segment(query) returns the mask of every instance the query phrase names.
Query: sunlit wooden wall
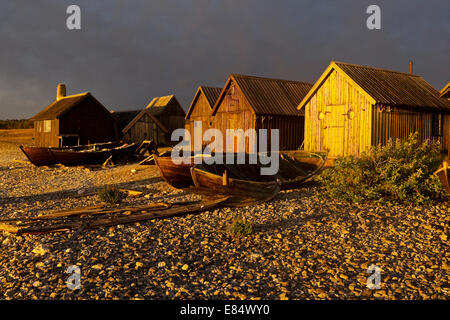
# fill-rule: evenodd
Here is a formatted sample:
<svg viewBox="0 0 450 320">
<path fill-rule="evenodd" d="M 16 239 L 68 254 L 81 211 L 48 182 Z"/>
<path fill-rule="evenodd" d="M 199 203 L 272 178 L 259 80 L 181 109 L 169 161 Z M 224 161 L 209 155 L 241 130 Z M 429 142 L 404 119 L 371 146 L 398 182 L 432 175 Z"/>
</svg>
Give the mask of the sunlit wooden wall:
<svg viewBox="0 0 450 320">
<path fill-rule="evenodd" d="M 449 115 L 443 115 L 443 131 L 441 136 L 434 136 L 432 128 L 432 116 L 433 112 L 430 110 L 426 111 L 408 109 L 394 108 L 387 106 L 376 106 L 373 109 L 372 119 L 373 117 L 372 130 L 372 145 L 385 144 L 390 139 L 406 139 L 412 133 L 418 132 L 419 138 L 422 141 L 426 139 L 432 139 L 440 142 L 441 150 L 443 152 L 448 152 L 449 130 Z"/>
<path fill-rule="evenodd" d="M 372 107 L 370 99 L 367 94 L 352 83 L 345 77 L 333 70 L 318 89 L 305 106 L 305 149 L 313 151 L 324 150 L 329 150 L 329 156 L 332 157 L 343 155 L 357 155 L 371 146 Z"/>
<path fill-rule="evenodd" d="M 194 130 L 194 121 L 199 121 L 202 125 L 201 136 L 197 138 L 199 138 L 201 142 L 205 131 L 213 127 L 213 116 L 211 116 L 211 108 L 204 94 L 200 93 L 192 108 L 191 112 L 188 119 L 186 119 L 185 124 L 185 129 L 188 130 L 191 136 L 191 150 L 195 151 L 194 150 L 194 142 L 195 137 Z"/>
</svg>

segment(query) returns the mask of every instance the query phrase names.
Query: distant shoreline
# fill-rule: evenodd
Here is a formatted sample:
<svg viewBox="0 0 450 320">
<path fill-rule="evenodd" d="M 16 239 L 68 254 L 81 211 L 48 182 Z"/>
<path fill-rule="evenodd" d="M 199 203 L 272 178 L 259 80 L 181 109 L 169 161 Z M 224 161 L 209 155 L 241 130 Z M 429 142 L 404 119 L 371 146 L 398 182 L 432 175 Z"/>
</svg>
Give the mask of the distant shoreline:
<svg viewBox="0 0 450 320">
<path fill-rule="evenodd" d="M 9 119 L 7 120 L 0 120 L 0 129 L 26 129 L 33 128 L 33 122 L 28 119 Z"/>
</svg>

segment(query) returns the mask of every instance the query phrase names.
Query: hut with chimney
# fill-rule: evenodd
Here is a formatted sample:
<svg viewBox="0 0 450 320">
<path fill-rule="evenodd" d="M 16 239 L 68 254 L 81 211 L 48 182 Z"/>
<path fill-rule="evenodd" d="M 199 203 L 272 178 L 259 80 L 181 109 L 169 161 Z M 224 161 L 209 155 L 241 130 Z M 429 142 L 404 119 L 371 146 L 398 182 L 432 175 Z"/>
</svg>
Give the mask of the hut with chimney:
<svg viewBox="0 0 450 320">
<path fill-rule="evenodd" d="M 207 130 L 214 127 L 213 121 L 213 117 L 211 115 L 211 111 L 223 88 L 210 87 L 206 86 L 199 86 L 188 110 L 186 114 L 185 121 L 185 129 L 190 132 L 191 144 L 191 149 L 194 150 L 196 145 L 192 142 L 195 141 L 195 134 L 194 125 L 196 122 L 201 124 L 201 130 L 197 129 L 199 133 L 200 137 L 197 137 L 202 141 L 203 133 Z M 203 145 L 199 143 L 200 148 Z"/>
<path fill-rule="evenodd" d="M 272 129 L 279 129 L 279 150 L 295 150 L 301 148 L 303 142 L 304 126 L 304 117 L 301 111 L 297 110 L 297 106 L 312 86 L 310 83 L 259 77 L 235 74 L 231 74 L 228 79 L 213 108 L 211 115 L 214 119 L 214 128 L 219 129 L 223 136 L 222 148 L 216 145 L 216 151 L 225 151 L 227 143 L 233 146 L 235 151 L 242 152 L 239 146 L 244 145 L 245 152 L 251 153 L 260 151 L 259 142 L 252 144 L 247 136 L 243 142 L 234 137 L 226 138 L 227 129 L 236 130 L 242 130 L 247 133 L 249 129 L 254 129 L 258 137 L 261 129 L 266 130 L 269 151 L 271 143 L 270 138 Z"/>
<path fill-rule="evenodd" d="M 305 149 L 312 150 L 328 150 L 330 158 L 349 155 L 357 155 L 375 145 L 384 144 L 390 139 L 406 139 L 412 133 L 418 132 L 419 139 L 434 139 L 441 142 L 442 152 L 446 152 L 450 135 L 450 102 L 440 97 L 440 93 L 422 78 L 412 73 L 412 62 L 410 66 L 410 73 L 406 73 L 346 63 L 332 61 L 297 108 L 305 113 Z"/>
<path fill-rule="evenodd" d="M 90 92 L 66 96 L 66 88 L 64 84 L 58 84 L 57 90 L 56 100 L 29 120 L 34 121 L 35 145 L 39 147 L 59 147 L 116 141 L 118 136 L 118 132 L 115 118 L 111 114 Z"/>
<path fill-rule="evenodd" d="M 140 111 L 138 115 L 122 130 L 123 139 L 130 142 L 141 142 L 145 140 L 152 140 L 157 146 L 166 145 L 170 145 L 176 143 L 171 141 L 171 135 L 173 131 L 178 128 L 184 128 L 184 123 L 185 113 L 178 101 L 174 95 L 168 95 L 170 96 L 157 97 L 153 98 L 146 108 Z"/>
</svg>

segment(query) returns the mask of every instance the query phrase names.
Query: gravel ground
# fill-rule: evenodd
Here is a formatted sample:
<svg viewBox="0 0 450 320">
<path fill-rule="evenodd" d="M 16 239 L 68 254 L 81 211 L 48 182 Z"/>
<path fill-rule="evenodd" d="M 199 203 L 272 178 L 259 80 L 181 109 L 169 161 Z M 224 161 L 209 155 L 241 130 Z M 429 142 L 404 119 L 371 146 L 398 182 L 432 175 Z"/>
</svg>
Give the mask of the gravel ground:
<svg viewBox="0 0 450 320">
<path fill-rule="evenodd" d="M 450 206 L 448 203 L 429 207 L 362 205 L 321 200 L 314 196 L 317 186 L 309 186 L 295 191 L 281 192 L 274 201 L 246 208 L 222 208 L 202 213 L 82 232 L 72 241 L 68 241 L 73 233 L 22 236 L 0 233 L 0 298 L 9 299 L 334 299 L 449 299 L 448 232 Z M 125 199 L 125 204 L 144 204 L 153 201 L 183 201 L 198 198 L 168 186 L 159 176 L 155 166 L 148 166 L 133 173 L 134 164 L 103 169 L 98 168 L 64 167 L 37 168 L 26 164 L 5 161 L 0 168 L 0 217 L 34 216 L 40 212 L 100 204 L 97 195 L 73 198 L 62 191 L 77 190 L 81 193 L 101 185 L 114 183 L 126 188 L 143 191 L 143 196 Z M 226 232 L 231 220 L 239 212 L 253 224 L 253 234 L 238 238 Z M 381 268 L 381 289 L 373 290 L 367 289 L 367 268 L 373 263 Z M 66 271 L 72 264 L 81 268 L 81 289 L 72 291 L 67 288 L 66 281 L 70 275 Z"/>
</svg>

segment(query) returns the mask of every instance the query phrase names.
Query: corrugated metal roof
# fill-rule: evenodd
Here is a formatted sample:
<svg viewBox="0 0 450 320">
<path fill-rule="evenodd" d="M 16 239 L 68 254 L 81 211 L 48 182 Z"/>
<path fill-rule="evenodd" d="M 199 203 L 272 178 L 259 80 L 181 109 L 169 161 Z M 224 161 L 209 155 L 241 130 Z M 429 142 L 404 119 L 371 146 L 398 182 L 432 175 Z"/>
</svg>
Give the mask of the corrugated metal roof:
<svg viewBox="0 0 450 320">
<path fill-rule="evenodd" d="M 334 62 L 340 68 L 378 103 L 386 105 L 397 106 L 422 107 L 441 108 L 450 108 L 450 104 L 444 99 L 440 98 L 439 92 L 428 83 L 424 79 L 417 75 L 388 70 L 358 65 L 340 62 Z"/>
<path fill-rule="evenodd" d="M 200 86 L 200 87 L 206 98 L 207 99 L 210 106 L 212 108 L 217 100 L 222 90 L 222 88 L 213 87 L 205 86 Z"/>
<path fill-rule="evenodd" d="M 64 97 L 59 100 L 56 100 L 47 107 L 31 118 L 30 120 L 34 121 L 41 120 L 49 120 L 56 119 L 60 117 L 65 113 L 71 109 L 88 96 L 91 94 L 88 92 Z"/>
<path fill-rule="evenodd" d="M 190 115 L 195 104 L 200 94 L 204 93 L 203 94 L 207 100 L 209 105 L 211 109 L 214 107 L 215 103 L 220 95 L 222 88 L 203 86 L 199 86 L 193 99 L 189 108 L 186 113 L 185 119 L 189 119 Z"/>
<path fill-rule="evenodd" d="M 148 104 L 146 108 L 152 115 L 157 116 L 161 114 L 164 109 L 170 102 L 174 96 L 175 95 L 167 95 L 169 96 L 165 96 L 157 97 L 153 98 L 152 101 Z"/>
<path fill-rule="evenodd" d="M 310 83 L 286 80 L 275 79 L 236 74 L 232 74 L 231 77 L 241 90 L 256 114 L 271 115 L 300 115 L 299 109 L 297 111 L 297 106 L 313 85 Z"/>
</svg>

